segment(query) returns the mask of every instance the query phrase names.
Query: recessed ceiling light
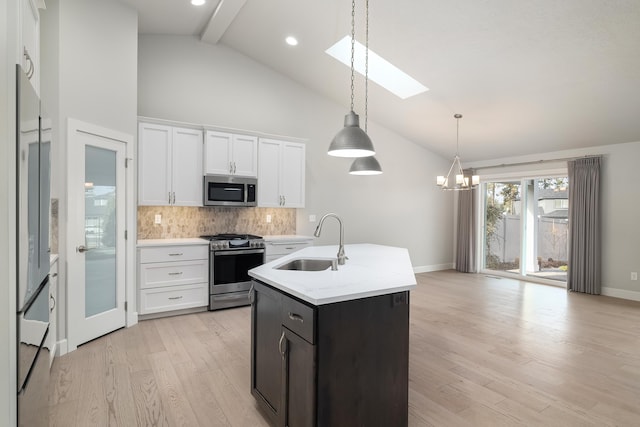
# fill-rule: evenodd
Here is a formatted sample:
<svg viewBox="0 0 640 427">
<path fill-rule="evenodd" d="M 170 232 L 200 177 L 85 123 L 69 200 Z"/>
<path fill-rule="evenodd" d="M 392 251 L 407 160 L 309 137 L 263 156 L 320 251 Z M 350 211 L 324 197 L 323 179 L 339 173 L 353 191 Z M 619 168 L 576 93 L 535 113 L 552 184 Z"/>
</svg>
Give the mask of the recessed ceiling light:
<svg viewBox="0 0 640 427">
<path fill-rule="evenodd" d="M 191 0 L 191 4 L 195 6 L 200 6 L 205 4 L 206 2 L 206 0 Z"/>
<path fill-rule="evenodd" d="M 294 46 L 298 45 L 298 41 L 295 37 L 291 36 L 287 36 L 289 37 L 286 37 L 285 41 L 288 45 L 293 46 Z"/>
<path fill-rule="evenodd" d="M 418 94 L 430 90 L 413 78 L 371 50 L 369 48 L 369 63 L 368 78 L 402 99 L 405 99 Z M 325 52 L 349 67 L 351 66 L 351 36 L 346 36 L 325 51 Z M 354 69 L 364 76 L 365 73 L 365 59 L 366 47 L 355 40 L 354 55 Z"/>
</svg>

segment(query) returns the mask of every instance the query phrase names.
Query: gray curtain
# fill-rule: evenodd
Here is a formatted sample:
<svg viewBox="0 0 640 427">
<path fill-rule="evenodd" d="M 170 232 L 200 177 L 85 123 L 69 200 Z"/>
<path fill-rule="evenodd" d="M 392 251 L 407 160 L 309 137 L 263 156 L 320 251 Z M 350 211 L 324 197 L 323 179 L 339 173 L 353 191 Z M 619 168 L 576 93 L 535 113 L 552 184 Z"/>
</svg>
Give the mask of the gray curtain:
<svg viewBox="0 0 640 427">
<path fill-rule="evenodd" d="M 567 278 L 567 290 L 592 294 L 601 294 L 601 257 L 600 214 L 600 157 L 591 157 L 568 162 L 569 188 L 569 266 Z"/>
<path fill-rule="evenodd" d="M 475 272 L 476 265 L 475 258 L 476 227 L 475 220 L 475 208 L 476 190 L 463 190 L 458 192 L 458 207 L 457 230 L 456 265 L 456 270 L 462 272 L 471 273 Z"/>
</svg>

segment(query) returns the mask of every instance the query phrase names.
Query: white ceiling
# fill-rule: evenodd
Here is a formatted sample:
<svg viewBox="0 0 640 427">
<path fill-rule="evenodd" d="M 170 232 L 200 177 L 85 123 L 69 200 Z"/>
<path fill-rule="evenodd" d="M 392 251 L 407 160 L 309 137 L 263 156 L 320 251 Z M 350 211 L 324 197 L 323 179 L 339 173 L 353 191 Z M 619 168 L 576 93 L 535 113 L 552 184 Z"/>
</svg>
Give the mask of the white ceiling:
<svg viewBox="0 0 640 427">
<path fill-rule="evenodd" d="M 460 154 L 464 162 L 591 146 L 640 141 L 640 0 L 460 0 L 452 1 L 430 0 L 370 0 L 370 48 L 431 89 L 427 92 L 403 101 L 373 83 L 369 85 L 369 118 L 447 158 L 455 152 L 455 113 L 464 114 L 460 124 Z M 351 1 L 340 0 L 221 0 L 220 10 L 231 9 L 234 15 L 218 22 L 212 17 L 219 0 L 208 0 L 207 5 L 197 8 L 190 5 L 189 0 L 120 0 L 139 10 L 139 32 L 191 35 L 199 36 L 217 27 L 221 43 L 239 51 L 345 106 L 347 113 L 350 94 L 349 69 L 323 52 L 350 31 Z M 357 39 L 364 43 L 364 1 L 358 0 L 356 13 Z M 356 112 L 363 115 L 363 84 L 361 78 L 357 83 Z M 296 48 L 283 43 L 286 35 L 295 35 L 301 42 Z M 336 117 L 336 132 L 341 128 L 343 117 Z"/>
</svg>

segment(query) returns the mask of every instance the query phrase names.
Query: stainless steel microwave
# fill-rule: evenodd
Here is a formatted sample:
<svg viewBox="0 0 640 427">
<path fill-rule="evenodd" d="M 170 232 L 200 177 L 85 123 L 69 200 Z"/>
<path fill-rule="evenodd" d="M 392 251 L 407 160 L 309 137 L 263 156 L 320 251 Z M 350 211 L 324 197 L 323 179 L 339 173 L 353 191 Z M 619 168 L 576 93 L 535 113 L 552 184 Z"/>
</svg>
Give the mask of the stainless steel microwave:
<svg viewBox="0 0 640 427">
<path fill-rule="evenodd" d="M 256 206 L 257 194 L 257 178 L 240 177 L 220 175 L 205 175 L 203 187 L 204 191 L 203 206 L 230 206 L 247 207 Z"/>
</svg>

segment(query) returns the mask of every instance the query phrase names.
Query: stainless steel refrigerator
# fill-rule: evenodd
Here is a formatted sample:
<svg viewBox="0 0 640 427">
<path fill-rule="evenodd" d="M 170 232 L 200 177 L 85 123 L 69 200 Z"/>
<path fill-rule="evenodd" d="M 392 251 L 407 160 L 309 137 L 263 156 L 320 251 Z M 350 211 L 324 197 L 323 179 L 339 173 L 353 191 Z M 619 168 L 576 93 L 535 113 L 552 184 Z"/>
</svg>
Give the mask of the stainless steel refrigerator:
<svg viewBox="0 0 640 427">
<path fill-rule="evenodd" d="M 17 273 L 17 378 L 18 426 L 48 426 L 49 345 L 47 341 L 49 328 L 49 217 L 50 195 L 50 141 L 43 141 L 41 123 L 50 123 L 43 114 L 41 102 L 19 64 L 16 68 L 17 84 L 16 156 L 17 184 L 16 192 L 17 200 Z"/>
</svg>

